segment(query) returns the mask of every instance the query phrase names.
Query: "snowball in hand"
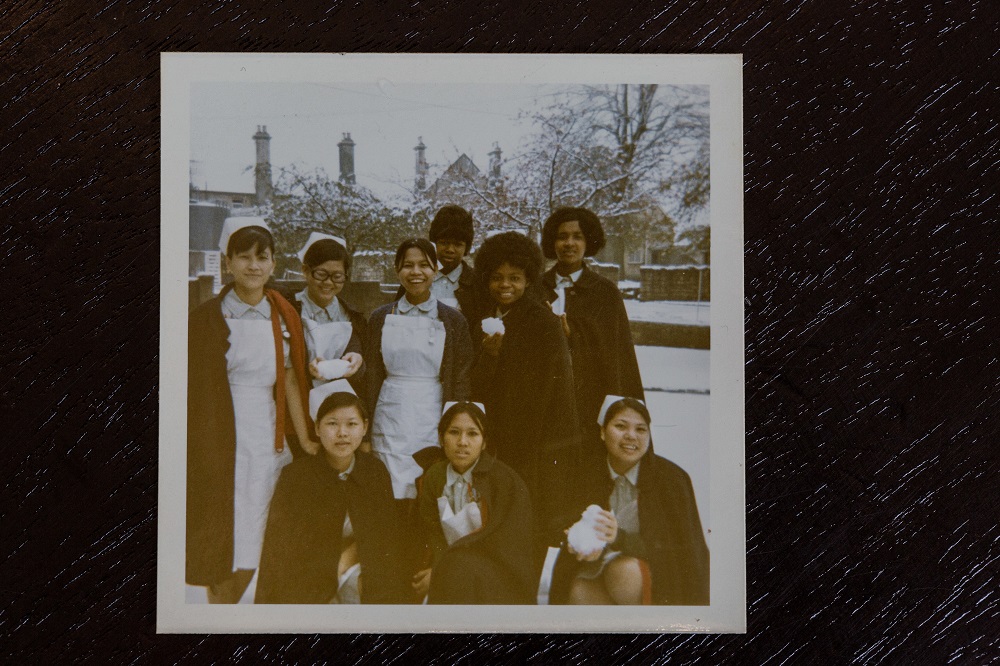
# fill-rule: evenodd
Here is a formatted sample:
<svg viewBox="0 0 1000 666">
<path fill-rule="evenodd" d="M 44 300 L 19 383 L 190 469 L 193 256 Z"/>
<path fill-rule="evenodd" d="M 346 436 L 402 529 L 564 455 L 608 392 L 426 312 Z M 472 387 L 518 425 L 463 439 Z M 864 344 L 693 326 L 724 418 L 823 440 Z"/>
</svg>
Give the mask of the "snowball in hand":
<svg viewBox="0 0 1000 666">
<path fill-rule="evenodd" d="M 350 366 L 350 362 L 340 359 L 320 361 L 317 365 L 317 370 L 324 379 L 333 380 L 341 378 L 346 373 Z"/>
<path fill-rule="evenodd" d="M 602 510 L 598 505 L 589 505 L 580 519 L 571 527 L 567 535 L 568 543 L 575 552 L 586 555 L 603 549 L 606 543 L 599 538 L 596 529 L 596 521 Z"/>
<path fill-rule="evenodd" d="M 483 332 L 487 335 L 500 334 L 504 334 L 505 328 L 502 319 L 495 317 L 490 317 L 482 320 L 481 324 Z"/>
</svg>

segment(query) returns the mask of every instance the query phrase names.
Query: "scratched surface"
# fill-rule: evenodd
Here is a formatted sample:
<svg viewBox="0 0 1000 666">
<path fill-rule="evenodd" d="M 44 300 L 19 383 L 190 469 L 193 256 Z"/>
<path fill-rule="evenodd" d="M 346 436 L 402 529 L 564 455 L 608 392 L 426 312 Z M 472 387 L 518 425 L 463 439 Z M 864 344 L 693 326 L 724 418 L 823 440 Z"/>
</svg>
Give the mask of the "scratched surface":
<svg viewBox="0 0 1000 666">
<path fill-rule="evenodd" d="M 530 7 L 525 3 L 270 3 L 256 12 L 229 1 L 61 3 L 9 0 L 0 14 L 0 209 L 9 312 L 3 330 L 3 418 L 4 424 L 0 653 L 4 663 L 221 661 L 378 663 L 508 661 L 701 664 L 740 663 L 977 664 L 1000 660 L 997 347 L 998 195 L 997 75 L 1000 7 L 994 0 L 833 2 L 658 3 L 651 9 L 606 2 Z M 745 56 L 748 595 L 749 628 L 746 636 L 157 636 L 154 632 L 158 336 L 159 54 L 161 50 L 339 51 L 742 52 Z"/>
</svg>

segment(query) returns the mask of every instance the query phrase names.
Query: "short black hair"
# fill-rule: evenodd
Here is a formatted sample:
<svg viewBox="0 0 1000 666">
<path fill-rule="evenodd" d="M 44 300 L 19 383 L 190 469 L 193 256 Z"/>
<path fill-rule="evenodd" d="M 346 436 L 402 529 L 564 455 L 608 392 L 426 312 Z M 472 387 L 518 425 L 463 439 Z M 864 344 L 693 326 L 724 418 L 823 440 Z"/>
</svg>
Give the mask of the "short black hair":
<svg viewBox="0 0 1000 666">
<path fill-rule="evenodd" d="M 335 392 L 326 397 L 317 410 L 317 415 L 315 420 L 317 424 L 329 413 L 337 409 L 344 407 L 355 407 L 358 411 L 364 421 L 369 421 L 368 413 L 363 403 L 357 395 L 347 392 Z"/>
<path fill-rule="evenodd" d="M 416 248 L 420 250 L 429 260 L 435 270 L 437 269 L 437 259 L 436 250 L 433 244 L 429 240 L 422 238 L 410 238 L 402 242 L 396 252 L 394 263 L 395 271 L 399 271 L 405 258 L 406 253 L 409 249 Z"/>
<path fill-rule="evenodd" d="M 585 208 L 561 207 L 554 211 L 546 221 L 543 227 L 541 246 L 545 257 L 549 259 L 556 259 L 554 246 L 560 225 L 566 222 L 577 221 L 586 240 L 585 257 L 595 256 L 605 246 L 606 238 L 599 218 L 591 211 Z"/>
<path fill-rule="evenodd" d="M 473 242 L 474 232 L 472 215 L 465 209 L 457 205 L 445 205 L 435 215 L 431 223 L 428 235 L 430 240 L 435 243 L 440 239 L 452 239 L 466 243 L 465 254 L 468 254 Z"/>
<path fill-rule="evenodd" d="M 475 258 L 475 271 L 481 283 L 482 288 L 487 292 L 491 275 L 504 263 L 523 270 L 528 283 L 537 283 L 543 264 L 543 260 L 538 244 L 517 232 L 506 232 L 487 238 L 480 247 Z"/>
<path fill-rule="evenodd" d="M 231 235 L 227 243 L 226 256 L 231 259 L 234 255 L 253 249 L 255 247 L 261 249 L 269 249 L 274 256 L 275 250 L 275 243 L 272 235 L 266 228 L 259 226 L 253 225 L 240 228 Z"/>
<path fill-rule="evenodd" d="M 477 405 L 472 402 L 466 401 L 460 401 L 448 408 L 444 413 L 439 421 L 438 430 L 439 440 L 443 443 L 444 435 L 456 417 L 460 414 L 467 414 L 473 420 L 483 436 L 484 443 L 487 443 L 486 420 L 485 414 Z"/>
<path fill-rule="evenodd" d="M 308 249 L 304 256 L 302 264 L 315 268 L 329 261 L 342 261 L 344 266 L 345 273 L 350 274 L 351 262 L 351 257 L 347 250 L 337 241 L 330 239 L 321 239 L 312 244 Z"/>
</svg>

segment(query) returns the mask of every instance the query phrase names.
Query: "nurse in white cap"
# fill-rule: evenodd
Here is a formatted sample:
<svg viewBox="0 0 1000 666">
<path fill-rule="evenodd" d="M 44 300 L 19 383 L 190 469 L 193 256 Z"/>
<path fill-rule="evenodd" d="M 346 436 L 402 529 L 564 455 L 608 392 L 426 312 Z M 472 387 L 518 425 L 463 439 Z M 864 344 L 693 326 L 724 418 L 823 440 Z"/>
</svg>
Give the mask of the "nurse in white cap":
<svg viewBox="0 0 1000 666">
<path fill-rule="evenodd" d="M 186 572 L 187 584 L 207 586 L 210 603 L 236 603 L 243 594 L 259 564 L 268 508 L 279 474 L 292 458 L 285 436 L 294 430 L 300 441 L 309 441 L 309 424 L 302 403 L 310 388 L 301 323 L 293 307 L 267 284 L 274 270 L 274 240 L 262 218 L 229 218 L 224 225 L 220 246 L 225 256 L 225 267 L 234 280 L 215 298 L 196 308 L 189 316 Z"/>
<path fill-rule="evenodd" d="M 342 378 L 349 380 L 355 392 L 364 395 L 363 379 L 364 369 L 362 346 L 365 334 L 366 320 L 362 314 L 349 307 L 339 296 L 350 276 L 351 257 L 342 238 L 313 231 L 299 253 L 307 286 L 294 297 L 292 304 L 298 310 L 301 317 L 314 386 Z"/>
</svg>

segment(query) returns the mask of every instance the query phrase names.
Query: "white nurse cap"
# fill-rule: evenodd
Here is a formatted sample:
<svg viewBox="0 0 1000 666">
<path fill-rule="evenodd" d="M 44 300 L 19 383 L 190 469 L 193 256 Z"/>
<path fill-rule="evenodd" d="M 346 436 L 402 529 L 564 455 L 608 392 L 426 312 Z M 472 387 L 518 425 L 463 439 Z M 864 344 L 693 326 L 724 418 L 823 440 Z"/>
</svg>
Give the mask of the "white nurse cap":
<svg viewBox="0 0 1000 666">
<path fill-rule="evenodd" d="M 620 401 L 626 399 L 626 396 L 607 395 L 600 410 L 597 421 L 598 425 L 603 427 L 606 414 L 611 406 Z M 632 398 L 641 404 L 645 407 L 645 403 L 641 400 L 636 398 Z"/>
<path fill-rule="evenodd" d="M 472 404 L 476 406 L 485 414 L 485 408 L 483 404 L 478 402 L 466 401 L 449 401 L 445 402 L 442 410 L 442 416 L 446 412 L 452 407 L 460 403 L 468 403 Z"/>
<path fill-rule="evenodd" d="M 311 232 L 305 244 L 298 253 L 297 255 L 300 261 L 304 261 L 305 256 L 310 247 L 316 242 L 320 240 L 333 240 L 346 249 L 346 243 L 343 238 L 320 232 Z"/>
<path fill-rule="evenodd" d="M 337 380 L 323 384 L 318 387 L 311 389 L 309 396 L 309 411 L 311 419 L 315 422 L 320 407 L 326 398 L 334 393 L 345 392 L 355 395 L 357 394 L 346 379 L 339 379 Z"/>
<path fill-rule="evenodd" d="M 253 226 L 261 227 L 270 232 L 270 229 L 263 217 L 230 217 L 225 220 L 221 234 L 219 244 L 220 251 L 226 255 L 231 236 L 241 229 Z"/>
</svg>

